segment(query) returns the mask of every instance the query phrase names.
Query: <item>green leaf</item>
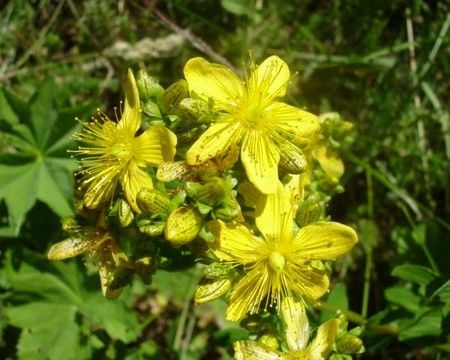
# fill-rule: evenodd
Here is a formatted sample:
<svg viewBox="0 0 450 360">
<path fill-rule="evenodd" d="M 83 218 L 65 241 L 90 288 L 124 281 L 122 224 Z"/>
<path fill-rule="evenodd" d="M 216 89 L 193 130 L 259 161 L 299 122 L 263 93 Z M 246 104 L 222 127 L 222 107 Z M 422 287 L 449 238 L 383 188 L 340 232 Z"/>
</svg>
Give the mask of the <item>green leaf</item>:
<svg viewBox="0 0 450 360">
<path fill-rule="evenodd" d="M 416 265 L 411 265 L 408 264 L 404 265 L 400 265 L 395 267 L 392 272 L 392 275 L 404 280 L 413 282 L 417 284 L 425 286 L 437 278 L 439 276 L 435 272 L 428 268 L 422 266 Z"/>
<path fill-rule="evenodd" d="M 410 312 L 415 313 L 420 310 L 420 306 L 421 298 L 413 293 L 412 291 L 402 286 L 395 286 L 385 290 L 385 296 L 388 301 L 392 303 L 402 307 Z"/>
<path fill-rule="evenodd" d="M 337 283 L 333 288 L 329 294 L 327 298 L 326 303 L 332 304 L 337 306 L 338 308 L 343 310 L 347 310 L 349 306 L 348 302 L 347 289 L 345 283 Z M 322 323 L 334 317 L 333 313 L 323 311 L 320 315 L 320 322 Z"/>
<path fill-rule="evenodd" d="M 23 263 L 16 270 L 13 266 L 12 256 L 9 252 L 6 257 L 4 269 L 0 269 L 0 278 L 4 278 L 11 290 L 12 295 L 8 297 L 8 302 L 3 308 L 10 325 L 22 329 L 17 350 L 19 359 L 56 359 L 60 360 L 83 359 L 91 358 L 93 348 L 100 348 L 99 340 L 92 341 L 85 336 L 87 329 L 91 337 L 96 336 L 96 332 L 105 332 L 112 340 L 126 343 L 135 342 L 142 329 L 138 321 L 136 314 L 130 311 L 124 300 L 110 301 L 104 298 L 98 290 L 98 283 L 93 287 L 87 287 L 88 282 L 86 277 L 75 261 L 67 262 L 58 262 L 51 265 L 47 271 L 41 271 L 31 264 Z M 27 258 L 31 259 L 37 257 L 31 253 L 26 253 Z M 39 264 L 43 260 L 34 260 Z M 104 333 L 100 338 L 106 338 Z M 48 263 L 44 261 L 47 268 Z"/>
<path fill-rule="evenodd" d="M 441 332 L 442 307 L 434 307 L 436 308 L 427 309 L 423 310 L 407 327 L 400 331 L 399 338 L 400 341 L 406 341 L 424 337 L 433 336 L 439 336 Z"/>
<path fill-rule="evenodd" d="M 7 210 L 7 225 L 0 228 L 0 235 L 7 236 L 17 236 L 27 213 L 35 204 L 38 199 L 47 205 L 55 214 L 61 217 L 73 215 L 72 201 L 73 195 L 73 173 L 76 168 L 77 162 L 69 157 L 67 150 L 73 148 L 74 144 L 71 136 L 80 125 L 74 120 L 76 116 L 85 116 L 93 110 L 92 105 L 87 105 L 70 109 L 59 109 L 55 106 L 59 90 L 51 79 L 46 79 L 28 103 L 6 90 L 0 91 L 0 104 L 2 108 L 0 116 L 6 123 L 4 127 L 6 139 L 11 144 L 0 157 L 0 201 L 4 199 Z"/>
</svg>

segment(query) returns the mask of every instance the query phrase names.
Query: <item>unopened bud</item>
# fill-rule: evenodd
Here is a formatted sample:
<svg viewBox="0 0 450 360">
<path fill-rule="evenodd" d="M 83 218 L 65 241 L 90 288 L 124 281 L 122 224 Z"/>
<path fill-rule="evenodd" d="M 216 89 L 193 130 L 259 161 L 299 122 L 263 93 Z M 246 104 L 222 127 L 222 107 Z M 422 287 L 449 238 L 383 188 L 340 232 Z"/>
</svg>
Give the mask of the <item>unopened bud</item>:
<svg viewBox="0 0 450 360">
<path fill-rule="evenodd" d="M 263 334 L 258 340 L 258 342 L 264 345 L 270 349 L 273 350 L 278 350 L 279 346 L 279 341 L 278 343 L 277 337 L 272 334 L 271 334 L 265 333 L 267 334 Z"/>
<path fill-rule="evenodd" d="M 185 188 L 188 195 L 196 200 L 201 203 L 212 207 L 216 205 L 222 198 L 225 192 L 224 185 L 219 179 L 210 181 L 203 185 L 191 182 L 187 182 Z"/>
<path fill-rule="evenodd" d="M 170 205 L 170 201 L 166 194 L 156 189 L 143 188 L 138 194 L 136 199 L 138 207 L 143 211 L 150 213 L 151 215 L 160 214 L 165 214 L 168 212 Z"/>
<path fill-rule="evenodd" d="M 147 101 L 150 99 L 159 99 L 164 95 L 164 90 L 162 86 L 154 79 L 150 76 L 143 70 L 141 69 L 138 73 L 136 84 L 139 92 L 140 97 L 145 101 Z"/>
<path fill-rule="evenodd" d="M 196 304 L 200 304 L 208 302 L 220 297 L 226 294 L 231 288 L 231 281 L 228 279 L 223 279 L 212 282 L 208 282 L 204 284 L 199 284 L 197 287 L 194 298 Z"/>
<path fill-rule="evenodd" d="M 214 214 L 217 219 L 220 219 L 226 222 L 230 221 L 240 214 L 241 209 L 239 204 L 236 199 L 232 196 L 230 195 L 225 198 L 225 199 L 218 208 L 214 210 Z"/>
<path fill-rule="evenodd" d="M 164 221 L 160 221 L 156 222 L 150 219 L 146 218 L 140 218 L 136 223 L 140 232 L 145 234 L 151 237 L 155 237 L 161 235 L 164 231 L 165 226 L 165 222 Z"/>
<path fill-rule="evenodd" d="M 159 103 L 161 109 L 163 113 L 168 114 L 174 111 L 178 104 L 185 98 L 189 97 L 189 89 L 186 80 L 179 80 L 173 84 L 168 87 L 165 92 Z"/>
<path fill-rule="evenodd" d="M 219 278 L 223 277 L 227 275 L 231 267 L 231 265 L 226 263 L 216 262 L 208 266 L 203 270 L 203 275 L 206 279 L 215 280 Z"/>
<path fill-rule="evenodd" d="M 290 174 L 298 174 L 303 173 L 306 169 L 307 164 L 305 156 L 301 150 L 301 149 L 291 144 L 286 142 L 279 145 L 279 149 L 280 157 L 279 165 Z"/>
<path fill-rule="evenodd" d="M 362 340 L 358 337 L 354 335 L 348 333 L 346 334 L 345 334 L 336 341 L 336 347 L 338 352 L 340 352 L 348 354 L 353 354 L 363 352 L 364 348 Z"/>
<path fill-rule="evenodd" d="M 211 119 L 211 117 L 207 115 L 209 114 L 209 108 L 207 102 L 199 99 L 185 98 L 179 102 L 178 107 L 178 113 L 182 118 L 185 121 L 192 124 L 209 122 Z"/>
<path fill-rule="evenodd" d="M 109 291 L 115 291 L 120 289 L 128 285 L 133 274 L 133 270 L 129 268 L 122 267 L 118 267 L 111 275 L 111 278 L 109 283 L 108 286 Z"/>
<path fill-rule="evenodd" d="M 175 246 L 180 246 L 188 243 L 196 237 L 202 226 L 202 218 L 195 209 L 188 207 L 181 207 L 172 211 L 167 220 L 164 233 L 167 240 L 171 242 Z"/>
<path fill-rule="evenodd" d="M 144 114 L 151 118 L 155 118 L 159 119 L 162 117 L 160 111 L 159 106 L 155 103 L 152 101 L 147 101 L 144 106 L 142 111 L 143 111 Z"/>
<path fill-rule="evenodd" d="M 313 197 L 301 202 L 299 205 L 296 218 L 299 222 L 299 226 L 305 226 L 319 220 L 323 217 L 324 211 L 324 206 L 321 200 L 315 197 Z"/>
</svg>

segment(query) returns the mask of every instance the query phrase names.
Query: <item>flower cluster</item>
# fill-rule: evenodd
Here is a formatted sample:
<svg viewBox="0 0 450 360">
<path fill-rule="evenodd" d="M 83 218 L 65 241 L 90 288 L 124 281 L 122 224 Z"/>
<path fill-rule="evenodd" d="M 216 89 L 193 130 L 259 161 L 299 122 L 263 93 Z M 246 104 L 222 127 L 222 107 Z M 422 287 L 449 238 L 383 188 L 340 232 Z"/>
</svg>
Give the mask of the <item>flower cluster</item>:
<svg viewBox="0 0 450 360">
<path fill-rule="evenodd" d="M 203 262 L 204 273 L 195 293 L 195 303 L 204 303 L 223 296 L 227 302 L 226 319 L 233 321 L 243 321 L 250 316 L 268 316 L 283 319 L 285 332 L 274 335 L 269 347 L 259 333 L 235 344 L 236 359 L 324 359 L 335 352 L 341 320 L 332 319 L 320 326 L 315 339 L 308 344 L 309 326 L 306 311 L 309 305 L 315 305 L 330 287 L 328 262 L 349 252 L 358 240 L 355 231 L 348 226 L 326 220 L 324 208 L 329 191 L 339 190 L 339 179 L 345 170 L 337 151 L 352 126 L 332 113 L 320 117 L 280 101 L 286 92 L 291 77 L 288 66 L 278 56 L 271 56 L 258 65 L 253 64 L 243 80 L 224 66 L 199 58 L 189 59 L 184 68 L 184 78 L 165 89 L 142 70 L 136 79 L 130 69 L 127 75 L 124 107 L 119 119 L 113 120 L 103 113 L 86 125 L 74 138 L 81 144 L 76 153 L 80 157 L 78 218 L 66 221 L 67 239 L 54 245 L 48 252 L 49 259 L 58 260 L 83 254 L 98 270 L 104 295 L 110 298 L 117 297 L 135 274 L 148 284 L 155 270 L 169 268 L 188 253 L 194 267 Z M 161 257 L 163 253 L 170 253 L 173 258 Z M 361 351 L 361 345 L 352 352 Z"/>
</svg>

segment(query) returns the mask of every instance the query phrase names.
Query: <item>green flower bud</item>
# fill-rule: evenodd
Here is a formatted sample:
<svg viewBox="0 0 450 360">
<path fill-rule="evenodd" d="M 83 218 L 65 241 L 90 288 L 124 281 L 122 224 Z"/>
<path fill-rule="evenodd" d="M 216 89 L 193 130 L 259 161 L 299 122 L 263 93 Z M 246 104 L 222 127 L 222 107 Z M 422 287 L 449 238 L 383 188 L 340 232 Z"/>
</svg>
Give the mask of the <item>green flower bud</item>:
<svg viewBox="0 0 450 360">
<path fill-rule="evenodd" d="M 145 101 L 147 101 L 150 99 L 159 99 L 163 96 L 164 92 L 164 88 L 156 81 L 143 70 L 141 69 L 138 73 L 136 84 L 137 85 L 140 97 Z"/>
<path fill-rule="evenodd" d="M 225 191 L 223 181 L 220 181 L 220 179 L 214 179 L 210 181 L 203 185 L 191 182 L 186 182 L 185 188 L 188 195 L 199 202 L 206 205 L 213 207 L 223 198 Z"/>
<path fill-rule="evenodd" d="M 220 206 L 214 210 L 214 214 L 216 218 L 224 221 L 227 222 L 231 221 L 234 218 L 240 214 L 241 209 L 239 204 L 236 199 L 232 196 L 230 195 L 225 198 L 222 202 Z"/>
<path fill-rule="evenodd" d="M 358 337 L 354 335 L 348 333 L 346 334 L 345 334 L 336 341 L 336 348 L 338 352 L 346 353 L 347 354 L 351 354 L 360 353 L 364 351 L 364 348 L 362 340 Z"/>
<path fill-rule="evenodd" d="M 146 218 L 140 218 L 136 223 L 138 228 L 140 232 L 145 234 L 151 237 L 155 237 L 161 235 L 164 231 L 165 226 L 165 222 L 163 221 L 154 221 L 150 219 Z"/>
<path fill-rule="evenodd" d="M 170 200 L 167 195 L 160 191 L 155 189 L 143 188 L 138 194 L 136 199 L 138 207 L 143 211 L 147 212 L 153 215 L 158 214 L 165 214 L 169 211 L 170 205 Z"/>
<path fill-rule="evenodd" d="M 197 99 L 185 98 L 179 102 L 178 107 L 178 113 L 180 117 L 187 122 L 191 124 L 202 123 L 206 123 L 210 121 L 211 117 L 208 104 L 204 101 Z"/>
<path fill-rule="evenodd" d="M 162 116 L 158 105 L 155 103 L 151 101 L 147 101 L 144 106 L 142 111 L 143 111 L 144 114 L 151 118 L 156 118 L 161 119 Z"/>
<path fill-rule="evenodd" d="M 188 243 L 196 237 L 202 226 L 202 218 L 196 210 L 190 207 L 181 207 L 172 211 L 167 220 L 164 232 L 166 239 L 171 242 L 173 246 L 180 246 Z"/>
<path fill-rule="evenodd" d="M 217 263 L 213 263 L 206 267 L 203 271 L 203 277 L 207 279 L 214 280 L 218 279 L 219 278 L 227 276 L 231 268 L 230 264 L 215 262 Z"/>
<path fill-rule="evenodd" d="M 280 167 L 286 171 L 291 174 L 298 174 L 303 173 L 306 169 L 307 164 L 305 156 L 301 150 L 297 147 L 287 142 L 284 142 L 279 144 L 280 161 L 279 162 Z"/>
<path fill-rule="evenodd" d="M 321 200 L 314 196 L 313 196 L 300 203 L 298 209 L 296 217 L 298 221 L 300 226 L 305 226 L 319 220 L 323 217 L 324 213 L 324 206 Z"/>
<path fill-rule="evenodd" d="M 277 350 L 279 347 L 279 343 L 277 337 L 273 334 L 265 333 L 267 334 L 263 334 L 258 340 L 258 342 L 264 345 L 270 349 L 273 350 Z"/>
<path fill-rule="evenodd" d="M 194 298 L 196 304 L 200 304 L 208 302 L 226 294 L 231 288 L 231 281 L 228 279 L 222 279 L 212 282 L 208 282 L 203 284 L 199 284 L 197 287 Z"/>
<path fill-rule="evenodd" d="M 120 224 L 122 227 L 126 227 L 130 225 L 133 221 L 134 220 L 134 216 L 131 208 L 128 203 L 124 200 L 123 199 L 119 199 L 117 203 L 118 209 L 118 216 Z"/>
<path fill-rule="evenodd" d="M 174 111 L 174 110 L 183 99 L 189 97 L 189 90 L 188 85 L 186 81 L 182 79 L 169 86 L 165 92 L 159 103 L 161 109 L 163 113 L 168 114 Z"/>
</svg>

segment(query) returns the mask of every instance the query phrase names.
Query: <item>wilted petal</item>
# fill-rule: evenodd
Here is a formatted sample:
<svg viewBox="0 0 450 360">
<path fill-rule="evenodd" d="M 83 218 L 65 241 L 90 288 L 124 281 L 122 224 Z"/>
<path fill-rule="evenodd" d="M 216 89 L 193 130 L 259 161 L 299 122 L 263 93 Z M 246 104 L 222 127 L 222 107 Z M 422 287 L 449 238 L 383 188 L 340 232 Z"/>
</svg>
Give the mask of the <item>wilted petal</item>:
<svg viewBox="0 0 450 360">
<path fill-rule="evenodd" d="M 239 78 L 228 68 L 220 64 L 210 63 L 199 56 L 188 61 L 185 66 L 184 71 L 185 77 L 189 85 L 189 89 L 205 100 L 213 98 L 215 107 L 219 110 L 225 110 L 237 103 L 243 94 L 243 87 Z"/>
<path fill-rule="evenodd" d="M 221 221 L 213 221 L 208 224 L 216 240 L 210 247 L 214 253 L 220 260 L 237 262 L 241 264 L 254 263 L 259 259 L 260 255 L 257 250 L 266 244 L 262 239 L 258 238 L 251 234 L 247 228 L 241 225 L 233 223 L 228 223 L 226 224 Z"/>
<path fill-rule="evenodd" d="M 294 251 L 299 258 L 307 260 L 333 260 L 349 251 L 357 243 L 358 239 L 356 232 L 351 228 L 345 225 L 338 223 L 321 221 L 306 226 L 300 229 L 294 240 Z"/>
<path fill-rule="evenodd" d="M 244 138 L 241 149 L 241 160 L 244 166 L 249 179 L 259 190 L 265 194 L 273 193 L 277 190 L 278 182 L 278 168 L 279 154 L 276 148 L 271 141 L 270 138 L 261 131 L 256 130 L 254 131 L 249 131 Z"/>
</svg>

